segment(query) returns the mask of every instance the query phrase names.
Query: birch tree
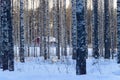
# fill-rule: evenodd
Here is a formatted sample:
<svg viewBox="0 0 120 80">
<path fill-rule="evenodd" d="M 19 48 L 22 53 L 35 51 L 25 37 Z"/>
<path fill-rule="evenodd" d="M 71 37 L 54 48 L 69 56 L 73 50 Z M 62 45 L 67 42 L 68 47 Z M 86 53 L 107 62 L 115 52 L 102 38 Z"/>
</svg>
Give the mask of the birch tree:
<svg viewBox="0 0 120 80">
<path fill-rule="evenodd" d="M 46 13 L 47 21 L 46 19 L 47 23 L 46 21 L 47 27 L 47 49 L 48 49 L 47 54 L 48 60 L 50 57 L 50 43 L 49 45 L 50 41 L 50 27 L 49 23 L 50 25 L 50 21 L 49 8 L 49 0 L 46 0 Z"/>
<path fill-rule="evenodd" d="M 64 33 L 64 56 L 67 56 L 67 28 L 66 19 L 67 21 L 66 16 L 66 0 L 63 0 L 63 21 Z"/>
<path fill-rule="evenodd" d="M 104 0 L 98 0 L 98 5 L 99 3 L 98 8 L 98 36 L 99 48 L 99 52 L 100 56 L 102 56 L 103 58 L 104 50 L 103 52 L 104 46 Z"/>
<path fill-rule="evenodd" d="M 58 16 L 59 13 L 58 14 L 59 11 L 59 5 L 58 7 L 59 3 L 58 2 L 60 1 L 57 0 L 53 0 L 53 27 L 54 31 L 53 29 L 54 33 L 54 37 L 55 37 L 57 41 L 56 50 L 56 55 L 58 58 L 59 59 L 60 58 L 59 53 L 58 49 L 59 51 L 59 39 L 58 34 L 59 36 L 58 32 L 59 34 L 58 30 L 58 26 L 59 27 L 58 23 L 59 19 L 58 21 L 59 17 L 59 14 Z M 57 9 L 58 9 L 58 10 L 57 11 Z"/>
</svg>

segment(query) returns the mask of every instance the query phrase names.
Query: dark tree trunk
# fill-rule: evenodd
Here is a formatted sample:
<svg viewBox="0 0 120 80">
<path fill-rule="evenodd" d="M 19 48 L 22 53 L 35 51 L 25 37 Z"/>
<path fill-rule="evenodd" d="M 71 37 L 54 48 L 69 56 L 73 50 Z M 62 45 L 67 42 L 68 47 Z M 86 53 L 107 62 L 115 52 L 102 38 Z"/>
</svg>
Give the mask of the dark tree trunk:
<svg viewBox="0 0 120 80">
<path fill-rule="evenodd" d="M 110 23 L 109 10 L 109 0 L 104 0 L 104 14 L 105 12 L 104 21 L 105 19 L 104 24 L 104 39 L 105 53 L 105 57 L 104 55 L 105 59 L 110 59 Z"/>
<path fill-rule="evenodd" d="M 8 6 L 9 7 L 8 10 L 10 11 L 8 13 L 9 16 L 8 16 L 8 24 L 9 26 L 8 27 L 9 27 L 9 33 L 8 33 L 9 34 L 9 53 L 8 53 L 8 68 L 9 68 L 9 71 L 14 71 L 14 43 L 13 43 L 13 24 L 12 24 L 12 11 L 14 11 L 12 10 L 11 3 L 13 3 L 13 2 L 11 2 L 11 0 L 7 0 L 8 3 Z M 13 6 L 13 4 L 12 5 Z M 13 1 L 13 0 L 12 0 Z"/>
<path fill-rule="evenodd" d="M 76 74 L 79 75 L 86 74 L 86 58 L 87 50 L 86 39 L 86 35 L 85 20 L 85 11 L 84 13 L 85 5 L 85 1 L 83 0 L 76 0 L 76 9 L 77 23 L 77 49 L 76 64 Z"/>
<path fill-rule="evenodd" d="M 93 57 L 97 59 L 98 57 L 99 59 L 99 50 L 98 45 L 99 47 L 98 40 L 98 0 L 94 0 L 93 2 L 94 8 L 94 21 L 93 34 Z"/>
<path fill-rule="evenodd" d="M 19 52 L 20 58 L 20 62 L 25 62 L 24 57 L 24 22 L 23 17 L 24 19 L 23 6 L 23 0 L 20 0 L 20 48 Z"/>
<path fill-rule="evenodd" d="M 117 48 L 118 52 L 116 53 L 118 54 L 117 59 L 117 63 L 119 63 L 120 65 L 120 0 L 118 0 L 117 3 L 117 42 L 118 40 Z"/>
<path fill-rule="evenodd" d="M 12 26 L 11 9 L 11 0 L 1 0 L 1 12 L 2 12 L 1 16 L 1 20 L 2 34 L 2 45 L 1 50 L 2 48 L 2 54 L 1 52 L 2 56 L 2 60 L 3 70 L 8 70 L 9 69 L 11 71 L 15 70 L 14 69 L 14 57 L 13 44 L 12 29 L 13 29 Z"/>
<path fill-rule="evenodd" d="M 56 12 L 58 13 L 56 14 L 57 18 L 56 16 L 57 22 L 57 27 L 56 25 L 57 29 L 57 36 L 58 42 L 56 50 L 58 59 L 60 59 L 60 32 L 59 19 L 60 15 L 59 17 L 59 0 L 57 0 L 57 4 L 56 2 L 57 6 L 56 5 L 57 9 Z"/>
<path fill-rule="evenodd" d="M 46 18 L 47 13 L 46 8 L 46 0 L 43 0 L 43 7 L 44 5 L 43 10 L 43 14 L 44 12 L 43 17 L 43 28 L 44 26 L 43 31 L 44 43 L 44 58 L 46 61 L 47 57 L 47 22 L 46 24 L 47 20 L 47 16 Z"/>
<path fill-rule="evenodd" d="M 1 0 L 0 1 L 0 68 L 2 68 L 2 29 L 1 22 L 2 12 L 1 9 L 2 11 Z"/>
<path fill-rule="evenodd" d="M 77 47 L 77 28 L 76 15 L 76 0 L 71 0 L 72 4 L 72 48 L 73 46 L 72 55 L 72 59 L 76 59 Z"/>
</svg>

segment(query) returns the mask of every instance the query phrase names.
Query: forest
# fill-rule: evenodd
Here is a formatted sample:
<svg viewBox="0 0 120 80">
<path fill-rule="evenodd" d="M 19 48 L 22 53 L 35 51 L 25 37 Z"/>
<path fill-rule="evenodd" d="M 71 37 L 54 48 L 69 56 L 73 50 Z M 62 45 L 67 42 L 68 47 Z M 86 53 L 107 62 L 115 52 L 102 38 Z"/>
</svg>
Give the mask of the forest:
<svg viewBox="0 0 120 80">
<path fill-rule="evenodd" d="M 20 80 L 56 80 L 58 78 L 58 80 L 80 80 L 78 79 L 85 80 L 111 80 L 120 79 L 120 21 L 120 0 L 0 0 L 0 78 L 3 80 L 18 80 L 18 76 L 22 78 Z M 7 76 L 9 73 L 11 76 Z M 16 75 L 16 77 L 12 76 Z"/>
</svg>

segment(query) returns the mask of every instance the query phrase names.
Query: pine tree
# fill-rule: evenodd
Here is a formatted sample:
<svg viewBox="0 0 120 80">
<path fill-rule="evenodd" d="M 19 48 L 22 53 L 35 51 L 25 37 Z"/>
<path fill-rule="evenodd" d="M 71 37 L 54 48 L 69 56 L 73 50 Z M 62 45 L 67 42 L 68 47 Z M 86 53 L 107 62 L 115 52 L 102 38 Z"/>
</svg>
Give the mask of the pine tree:
<svg viewBox="0 0 120 80">
<path fill-rule="evenodd" d="M 76 61 L 76 74 L 79 75 L 86 74 L 86 56 L 87 52 L 86 39 L 86 35 L 85 20 L 85 11 L 84 13 L 85 5 L 85 1 L 83 0 L 76 0 L 76 10 L 77 24 L 77 54 L 76 58 L 77 56 Z"/>
<path fill-rule="evenodd" d="M 97 59 L 98 57 L 99 59 L 99 50 L 98 45 L 99 47 L 98 40 L 98 0 L 93 0 L 94 10 L 94 22 L 93 35 L 93 57 Z"/>
<path fill-rule="evenodd" d="M 104 55 L 105 59 L 110 59 L 110 20 L 109 7 L 109 0 L 104 0 L 104 39 L 105 53 L 105 57 Z"/>
<path fill-rule="evenodd" d="M 117 63 L 119 63 L 120 65 L 120 0 L 118 0 L 117 3 L 117 39 L 118 43 L 117 46 L 118 51 L 117 54 L 118 54 L 117 59 Z"/>
<path fill-rule="evenodd" d="M 24 12 L 23 8 L 23 4 L 24 4 L 23 0 L 20 0 L 20 49 L 19 50 L 20 62 L 25 62 L 24 57 L 24 13 L 23 10 Z"/>
</svg>

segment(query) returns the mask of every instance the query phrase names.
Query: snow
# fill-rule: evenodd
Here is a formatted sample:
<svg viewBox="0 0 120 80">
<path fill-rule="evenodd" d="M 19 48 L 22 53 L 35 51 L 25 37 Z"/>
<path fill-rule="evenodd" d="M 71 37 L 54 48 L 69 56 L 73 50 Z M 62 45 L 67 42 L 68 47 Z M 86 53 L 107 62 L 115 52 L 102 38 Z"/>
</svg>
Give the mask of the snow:
<svg viewBox="0 0 120 80">
<path fill-rule="evenodd" d="M 32 57 L 34 53 L 38 55 L 37 56 L 41 55 L 39 54 L 40 52 L 40 47 L 29 47 L 29 53 Z M 50 49 L 50 54 L 51 56 L 55 56 L 56 54 L 56 47 L 54 46 L 50 46 L 50 47 L 49 51 Z M 15 46 L 14 49 L 15 55 L 19 56 L 19 47 Z M 67 53 L 72 54 L 72 51 L 70 47 L 68 45 L 67 49 Z M 25 49 L 25 53 L 26 55 L 24 56 L 27 56 L 28 51 L 28 47 L 26 45 Z M 61 46 L 60 49 L 61 51 Z M 91 51 L 91 50 L 90 49 L 90 51 Z"/>
<path fill-rule="evenodd" d="M 76 65 L 75 61 L 71 59 L 71 55 L 70 57 L 62 57 L 63 59 L 59 61 L 60 60 L 52 61 L 51 59 L 46 61 L 41 57 L 41 58 L 36 57 L 38 58 L 29 57 L 31 58 L 26 58 L 26 62 L 24 63 L 20 63 L 16 58 L 15 61 L 15 70 L 14 72 L 4 71 L 0 70 L 0 80 L 120 80 L 120 64 L 117 64 L 116 60 L 115 59 L 111 60 L 105 60 L 101 58 L 102 59 L 96 60 L 94 60 L 90 55 L 89 58 L 87 60 L 87 74 L 85 75 L 76 75 L 75 65 Z M 88 49 L 90 54 L 92 53 L 92 49 Z"/>
</svg>

